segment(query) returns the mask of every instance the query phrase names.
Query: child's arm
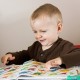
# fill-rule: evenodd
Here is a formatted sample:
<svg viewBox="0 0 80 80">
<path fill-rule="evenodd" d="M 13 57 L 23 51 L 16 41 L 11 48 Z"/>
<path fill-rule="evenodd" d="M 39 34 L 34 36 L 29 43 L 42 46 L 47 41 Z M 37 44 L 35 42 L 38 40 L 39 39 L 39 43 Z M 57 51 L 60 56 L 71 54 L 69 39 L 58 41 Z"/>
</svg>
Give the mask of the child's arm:
<svg viewBox="0 0 80 80">
<path fill-rule="evenodd" d="M 46 70 L 50 70 L 51 67 L 57 67 L 62 64 L 62 61 L 60 57 L 53 59 L 48 61 L 48 62 L 45 63 Z"/>
<path fill-rule="evenodd" d="M 28 58 L 30 58 L 28 54 L 28 50 L 23 50 L 18 52 L 14 52 L 10 53 L 13 55 L 11 56 L 15 56 L 15 59 L 14 60 L 10 60 L 7 65 L 15 64 L 19 65 L 24 63 L 26 61 L 30 59 Z"/>
<path fill-rule="evenodd" d="M 29 58 L 25 55 L 27 55 L 27 50 L 22 50 L 24 51 L 14 52 L 9 52 L 4 55 L 1 59 L 1 62 L 5 65 L 17 64 L 21 64 L 27 59 Z"/>
</svg>

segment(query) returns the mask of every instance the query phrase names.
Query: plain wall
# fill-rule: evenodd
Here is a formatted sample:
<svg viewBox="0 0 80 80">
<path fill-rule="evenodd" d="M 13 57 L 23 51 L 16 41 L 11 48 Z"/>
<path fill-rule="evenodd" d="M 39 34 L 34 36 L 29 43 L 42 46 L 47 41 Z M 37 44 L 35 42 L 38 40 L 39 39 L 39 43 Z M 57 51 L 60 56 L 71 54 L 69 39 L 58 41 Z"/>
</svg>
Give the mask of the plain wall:
<svg viewBox="0 0 80 80">
<path fill-rule="evenodd" d="M 58 7 L 62 13 L 63 17 L 63 26 L 64 26 L 62 31 L 60 35 L 60 37 L 64 38 L 65 39 L 70 41 L 75 44 L 80 44 L 80 35 L 79 37 L 80 31 L 80 0 L 0 0 L 0 59 L 5 53 L 9 52 L 13 52 L 20 51 L 24 49 L 28 49 L 26 48 L 31 45 L 35 40 L 34 35 L 31 29 L 30 24 L 30 17 L 32 13 L 36 8 L 45 3 L 50 3 Z M 1 62 L 0 61 L 0 66 L 2 66 Z"/>
</svg>

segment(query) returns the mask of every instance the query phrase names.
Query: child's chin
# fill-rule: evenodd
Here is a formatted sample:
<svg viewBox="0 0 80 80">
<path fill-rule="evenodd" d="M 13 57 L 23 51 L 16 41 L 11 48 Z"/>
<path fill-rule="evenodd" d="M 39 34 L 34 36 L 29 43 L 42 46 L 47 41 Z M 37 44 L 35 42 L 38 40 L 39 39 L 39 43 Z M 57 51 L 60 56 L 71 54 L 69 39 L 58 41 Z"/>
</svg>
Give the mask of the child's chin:
<svg viewBox="0 0 80 80">
<path fill-rule="evenodd" d="M 48 44 L 42 44 L 42 46 L 46 46 Z"/>
<path fill-rule="evenodd" d="M 48 43 L 41 42 L 42 47 L 43 46 L 46 46 L 47 44 Z"/>
</svg>

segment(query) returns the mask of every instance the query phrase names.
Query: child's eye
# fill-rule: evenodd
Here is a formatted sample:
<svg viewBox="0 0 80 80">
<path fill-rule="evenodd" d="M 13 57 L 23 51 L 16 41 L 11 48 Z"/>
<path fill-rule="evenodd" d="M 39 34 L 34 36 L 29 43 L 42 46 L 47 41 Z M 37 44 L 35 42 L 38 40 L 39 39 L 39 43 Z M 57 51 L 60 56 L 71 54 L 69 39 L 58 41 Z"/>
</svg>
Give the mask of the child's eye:
<svg viewBox="0 0 80 80">
<path fill-rule="evenodd" d="M 37 31 L 32 31 L 35 33 L 37 33 Z"/>
<path fill-rule="evenodd" d="M 48 32 L 46 31 L 41 31 L 44 32 Z"/>
</svg>

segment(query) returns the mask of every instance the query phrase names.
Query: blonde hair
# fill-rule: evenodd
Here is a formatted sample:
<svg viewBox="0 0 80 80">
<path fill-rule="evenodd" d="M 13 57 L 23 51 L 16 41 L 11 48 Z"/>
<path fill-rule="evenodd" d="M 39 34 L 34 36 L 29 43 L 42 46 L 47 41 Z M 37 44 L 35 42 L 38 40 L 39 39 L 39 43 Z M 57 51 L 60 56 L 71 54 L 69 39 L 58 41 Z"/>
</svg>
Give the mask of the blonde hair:
<svg viewBox="0 0 80 80">
<path fill-rule="evenodd" d="M 51 4 L 45 4 L 41 6 L 35 10 L 32 14 L 31 19 L 33 20 L 39 17 L 44 14 L 44 15 L 48 15 L 49 17 L 56 16 L 58 20 L 62 23 L 63 22 L 62 17 L 62 15 L 59 9 L 55 6 Z"/>
</svg>

